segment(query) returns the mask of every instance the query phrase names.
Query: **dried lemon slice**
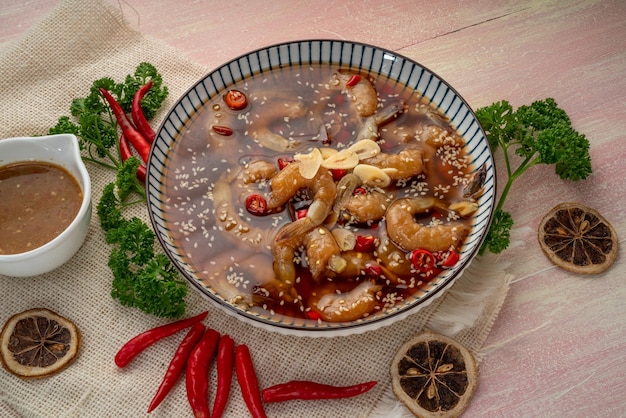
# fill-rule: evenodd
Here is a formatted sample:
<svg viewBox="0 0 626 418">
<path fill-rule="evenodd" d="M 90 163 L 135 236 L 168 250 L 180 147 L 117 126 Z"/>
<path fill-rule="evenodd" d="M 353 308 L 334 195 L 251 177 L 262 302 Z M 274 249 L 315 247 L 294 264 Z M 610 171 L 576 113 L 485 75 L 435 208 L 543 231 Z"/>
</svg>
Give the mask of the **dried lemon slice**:
<svg viewBox="0 0 626 418">
<path fill-rule="evenodd" d="M 556 265 L 566 270 L 582 274 L 596 274 L 604 271 L 614 263 L 618 253 L 618 241 L 617 234 L 612 225 L 596 210 L 574 202 L 566 202 L 556 206 L 544 216 L 538 227 L 538 237 L 540 246 L 548 258 Z"/>
<path fill-rule="evenodd" d="M 11 317 L 5 324 L 0 335 L 0 360 L 7 371 L 22 378 L 38 378 L 48 376 L 61 370 L 69 365 L 75 359 L 80 347 L 81 338 L 80 333 L 74 323 L 50 310 L 41 308 L 24 311 Z"/>
<path fill-rule="evenodd" d="M 428 331 L 424 331 L 410 339 L 402 345 L 394 357 L 391 367 L 392 388 L 397 398 L 406 405 L 409 410 L 418 417 L 428 418 L 433 417 L 457 417 L 466 409 L 474 393 L 477 383 L 477 366 L 473 355 L 469 350 L 451 338 Z"/>
</svg>

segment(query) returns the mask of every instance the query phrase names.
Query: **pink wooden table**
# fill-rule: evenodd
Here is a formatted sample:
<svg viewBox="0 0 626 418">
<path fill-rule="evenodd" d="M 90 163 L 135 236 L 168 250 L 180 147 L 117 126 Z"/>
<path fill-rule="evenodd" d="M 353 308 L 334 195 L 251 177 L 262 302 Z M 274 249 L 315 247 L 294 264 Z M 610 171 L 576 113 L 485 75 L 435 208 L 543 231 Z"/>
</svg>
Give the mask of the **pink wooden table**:
<svg viewBox="0 0 626 418">
<path fill-rule="evenodd" d="M 607 417 L 626 416 L 626 268 L 621 258 L 607 273 L 593 277 L 580 277 L 556 268 L 545 258 L 536 242 L 536 226 L 544 213 L 561 201 L 577 201 L 599 209 L 613 224 L 623 244 L 626 233 L 626 214 L 622 207 L 625 198 L 626 146 L 626 1 L 576 0 L 553 2 L 505 0 L 464 1 L 389 0 L 377 2 L 313 1 L 258 1 L 126 0 L 119 6 L 135 28 L 170 45 L 198 63 L 211 69 L 249 50 L 279 42 L 310 38 L 344 39 L 369 43 L 394 50 L 428 66 L 453 85 L 474 109 L 505 98 L 515 106 L 552 96 L 569 113 L 576 128 L 590 139 L 594 174 L 582 183 L 564 183 L 554 173 L 552 166 L 533 167 L 515 187 L 506 205 L 516 222 L 513 232 L 514 245 L 500 256 L 511 263 L 510 272 L 516 277 L 507 300 L 486 344 L 478 390 L 465 416 L 554 416 Z M 58 4 L 52 0 L 4 0 L 0 12 L 0 46 L 19 36 Z"/>
</svg>

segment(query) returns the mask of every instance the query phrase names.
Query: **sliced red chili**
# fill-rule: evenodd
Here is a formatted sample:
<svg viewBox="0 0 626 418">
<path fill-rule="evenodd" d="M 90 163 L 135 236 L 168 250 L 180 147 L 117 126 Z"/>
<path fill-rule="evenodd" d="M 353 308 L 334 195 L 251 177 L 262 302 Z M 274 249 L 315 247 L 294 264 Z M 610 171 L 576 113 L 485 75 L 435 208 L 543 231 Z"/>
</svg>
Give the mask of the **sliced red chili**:
<svg viewBox="0 0 626 418">
<path fill-rule="evenodd" d="M 224 126 L 216 125 L 212 125 L 212 130 L 218 134 L 224 136 L 230 136 L 234 133 L 232 129 L 228 127 Z"/>
<path fill-rule="evenodd" d="M 265 418 L 266 416 L 263 407 L 261 395 L 258 384 L 258 381 L 249 349 L 246 345 L 242 344 L 236 347 L 235 352 L 235 368 L 238 382 L 241 388 L 243 398 L 247 406 L 250 413 L 253 418 Z"/>
<path fill-rule="evenodd" d="M 208 310 L 198 315 L 177 321 L 161 326 L 150 329 L 134 337 L 126 343 L 118 352 L 115 357 L 115 363 L 118 367 L 122 368 L 129 364 L 135 357 L 152 344 L 181 330 L 189 327 L 203 320 L 208 314 Z"/>
<path fill-rule="evenodd" d="M 208 403 L 209 385 L 209 372 L 210 364 L 218 344 L 220 334 L 216 331 L 212 329 L 207 329 L 199 341 L 194 347 L 189 356 L 186 371 L 186 391 L 189 404 L 196 418 L 210 418 L 210 411 Z"/>
<path fill-rule="evenodd" d="M 321 319 L 321 315 L 319 312 L 311 310 L 310 310 L 306 312 L 306 316 L 310 319 L 314 320 L 318 321 L 317 320 Z"/>
<path fill-rule="evenodd" d="M 141 102 L 153 85 L 153 81 L 151 79 L 150 81 L 138 89 L 133 98 L 131 106 L 131 116 L 135 125 L 141 134 L 151 143 L 153 142 L 156 135 L 145 116 L 145 115 L 141 106 Z"/>
<path fill-rule="evenodd" d="M 262 196 L 258 194 L 252 194 L 246 198 L 246 208 L 248 212 L 254 215 L 262 215 L 266 214 L 267 210 L 267 203 L 266 199 Z"/>
<path fill-rule="evenodd" d="M 422 273 L 426 273 L 434 269 L 436 261 L 435 256 L 430 251 L 423 249 L 416 249 L 411 252 L 411 260 L 413 265 L 416 269 Z"/>
<path fill-rule="evenodd" d="M 200 323 L 195 323 L 187 334 L 178 347 L 170 363 L 162 381 L 147 411 L 149 413 L 159 406 L 159 405 L 175 385 L 186 366 L 188 358 L 192 350 L 205 331 L 205 326 Z"/>
<path fill-rule="evenodd" d="M 346 82 L 346 86 L 349 87 L 353 87 L 359 83 L 361 81 L 362 77 L 359 75 L 352 75 L 348 81 Z"/>
<path fill-rule="evenodd" d="M 373 235 L 357 235 L 354 250 L 361 252 L 371 252 L 375 249 L 376 239 Z"/>
<path fill-rule="evenodd" d="M 214 418 L 220 418 L 223 414 L 229 398 L 230 391 L 233 374 L 234 354 L 234 341 L 229 335 L 222 335 L 219 341 L 216 361 L 217 375 L 217 385 L 214 404 L 213 403 L 212 416 Z"/>
<path fill-rule="evenodd" d="M 353 192 L 354 195 L 363 194 L 367 194 L 367 189 L 363 187 L 359 186 L 360 187 L 356 187 Z"/>
<path fill-rule="evenodd" d="M 380 277 L 384 274 L 383 273 L 382 267 L 378 264 L 374 262 L 367 262 L 365 265 L 365 271 L 372 276 L 376 277 Z"/>
<path fill-rule="evenodd" d="M 338 181 L 342 179 L 347 173 L 347 170 L 343 169 L 331 169 L 330 171 L 334 181 Z"/>
<path fill-rule="evenodd" d="M 460 256 L 458 252 L 453 249 L 451 249 L 443 254 L 443 258 L 441 262 L 441 266 L 444 268 L 450 268 L 457 264 L 460 258 Z"/>
<path fill-rule="evenodd" d="M 279 159 L 278 157 L 277 163 L 280 170 L 284 169 L 286 166 L 294 161 L 293 159 L 286 157 L 280 157 Z"/>
<path fill-rule="evenodd" d="M 296 211 L 296 220 L 301 219 L 306 217 L 308 213 L 308 208 L 303 208 L 305 209 L 300 209 Z"/>
<path fill-rule="evenodd" d="M 228 91 L 224 96 L 224 101 L 229 108 L 233 110 L 241 110 L 245 108 L 248 104 L 248 100 L 245 94 L 238 90 L 233 89 Z"/>
<path fill-rule="evenodd" d="M 347 386 L 336 386 L 307 381 L 294 380 L 284 383 L 275 385 L 267 388 L 262 391 L 263 400 L 267 403 L 297 400 L 339 399 L 353 397 L 365 393 L 374 387 L 378 381 L 373 381 Z"/>
</svg>

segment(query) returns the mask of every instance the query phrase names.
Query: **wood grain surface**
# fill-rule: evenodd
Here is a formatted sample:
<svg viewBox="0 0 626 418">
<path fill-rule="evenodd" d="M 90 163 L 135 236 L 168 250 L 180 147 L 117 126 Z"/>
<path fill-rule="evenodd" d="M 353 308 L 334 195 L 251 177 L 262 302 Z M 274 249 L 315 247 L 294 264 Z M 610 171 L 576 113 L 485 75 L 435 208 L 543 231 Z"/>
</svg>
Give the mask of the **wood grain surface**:
<svg viewBox="0 0 626 418">
<path fill-rule="evenodd" d="M 505 208 L 514 216 L 513 245 L 501 255 L 515 277 L 510 294 L 487 342 L 480 369 L 479 388 L 465 416 L 524 417 L 626 417 L 626 272 L 622 250 L 615 265 L 603 274 L 590 277 L 577 276 L 553 266 L 542 253 L 537 243 L 536 227 L 545 212 L 562 201 L 577 201 L 596 208 L 614 225 L 623 247 L 626 229 L 625 197 L 626 153 L 626 2 L 621 0 L 518 1 L 512 0 L 442 1 L 411 0 L 357 1 L 271 1 L 128 0 L 114 3 L 136 29 L 171 46 L 194 61 L 211 69 L 248 51 L 279 42 L 312 38 L 345 39 L 373 44 L 399 52 L 432 69 L 455 87 L 474 109 L 505 98 L 515 106 L 552 96 L 570 115 L 575 128 L 589 137 L 594 174 L 584 181 L 575 183 L 561 181 L 550 166 L 534 166 L 513 188 Z M 0 8 L 0 50 L 19 37 L 58 3 L 50 0 L 5 0 Z"/>
</svg>

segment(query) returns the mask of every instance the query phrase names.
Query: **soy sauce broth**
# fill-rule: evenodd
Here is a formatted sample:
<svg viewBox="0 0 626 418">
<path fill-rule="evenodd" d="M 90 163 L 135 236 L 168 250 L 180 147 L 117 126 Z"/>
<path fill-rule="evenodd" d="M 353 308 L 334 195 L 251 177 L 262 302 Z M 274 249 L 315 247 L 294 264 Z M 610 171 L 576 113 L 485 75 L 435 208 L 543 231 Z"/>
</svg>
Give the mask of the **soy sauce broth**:
<svg viewBox="0 0 626 418">
<path fill-rule="evenodd" d="M 61 234 L 71 223 L 79 211 L 83 197 L 82 190 L 74 177 L 65 169 L 57 165 L 39 161 L 35 162 L 19 162 L 0 167 L 0 237 L 0 254 L 6 255 L 27 252 L 42 246 Z"/>
<path fill-rule="evenodd" d="M 166 162 L 164 184 L 164 217 L 179 250 L 202 283 L 223 298 L 234 304 L 253 304 L 249 309 L 262 315 L 279 314 L 302 319 L 316 319 L 307 305 L 322 292 L 348 292 L 361 282 L 361 276 L 343 280 L 323 279 L 318 283 L 312 281 L 306 265 L 306 254 L 300 249 L 294 253 L 298 271 L 295 286 L 300 301 L 291 302 L 270 297 L 263 291 L 260 298 L 258 289 L 274 279 L 273 262 L 270 250 L 272 238 L 281 226 L 292 220 L 287 209 L 270 216 L 252 216 L 245 210 L 245 198 L 255 191 L 269 193 L 268 181 L 261 181 L 249 187 L 235 184 L 236 173 L 249 162 L 264 159 L 278 163 L 279 159 L 293 157 L 293 153 L 306 152 L 314 147 L 342 149 L 350 145 L 365 120 L 356 114 L 345 92 L 327 85 L 339 68 L 328 66 L 298 66 L 275 70 L 251 77 L 232 86 L 248 95 L 249 105 L 241 111 L 232 111 L 225 106 L 221 97 L 215 97 L 195 114 L 185 130 L 173 143 Z M 397 119 L 381 127 L 379 143 L 383 153 L 397 153 L 431 126 L 454 131 L 427 100 L 401 84 L 383 77 L 371 77 L 379 98 L 379 109 L 398 102 L 404 102 L 406 110 Z M 421 144 L 428 159 L 426 174 L 394 183 L 387 191 L 395 198 L 405 196 L 434 196 L 451 203 L 461 199 L 463 186 L 467 183 L 471 169 L 463 150 L 454 155 L 436 151 L 425 144 Z M 434 276 L 411 274 L 397 283 L 383 282 L 377 300 L 377 312 L 397 306 L 424 287 Z M 286 150 L 271 150 L 258 139 L 263 131 L 277 134 L 297 144 Z M 370 225 L 349 225 L 357 233 L 379 237 L 385 221 Z M 215 206 L 217 195 L 224 196 L 224 189 L 231 204 L 227 217 Z M 228 127 L 233 135 L 220 135 L 213 126 Z M 449 166 L 450 158 L 460 163 L 454 167 Z M 297 111 L 299 105 L 306 110 L 302 115 Z M 419 222 L 432 222 L 430 217 Z M 471 219 L 463 221 L 471 226 Z"/>
</svg>

